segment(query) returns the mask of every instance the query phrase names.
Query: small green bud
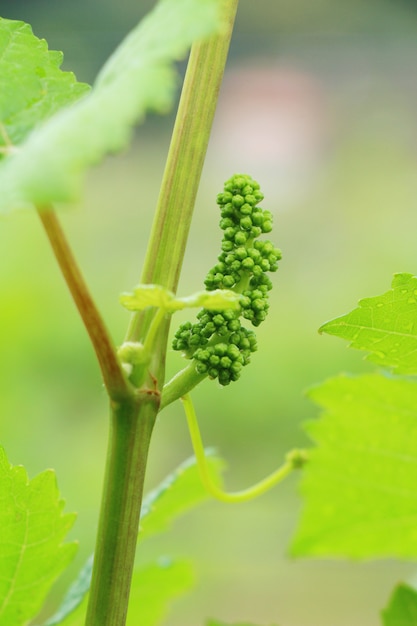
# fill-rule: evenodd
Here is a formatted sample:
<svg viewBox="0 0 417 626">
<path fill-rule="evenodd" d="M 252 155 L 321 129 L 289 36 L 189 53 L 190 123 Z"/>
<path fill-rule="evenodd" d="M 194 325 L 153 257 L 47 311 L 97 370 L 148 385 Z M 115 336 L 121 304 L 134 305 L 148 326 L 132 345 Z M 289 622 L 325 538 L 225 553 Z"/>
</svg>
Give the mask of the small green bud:
<svg viewBox="0 0 417 626">
<path fill-rule="evenodd" d="M 234 246 L 232 241 L 223 241 L 221 246 L 223 251 L 225 252 L 229 252 L 233 250 Z"/>
<path fill-rule="evenodd" d="M 257 263 L 261 260 L 262 256 L 260 252 L 256 249 L 254 248 L 250 248 L 248 251 L 248 255 L 253 261 Z"/>
<path fill-rule="evenodd" d="M 236 375 L 240 375 L 241 371 L 243 366 L 241 365 L 243 364 L 238 361 L 234 361 L 231 365 L 230 367 L 230 371 L 234 374 Z"/>
<path fill-rule="evenodd" d="M 234 239 L 235 244 L 239 246 L 243 246 L 246 243 L 248 236 L 245 232 L 239 231 L 237 232 L 236 233 Z"/>
<path fill-rule="evenodd" d="M 240 352 L 238 348 L 235 344 L 233 344 L 233 343 L 229 345 L 227 350 L 227 354 L 231 359 L 232 361 L 236 361 L 239 357 L 240 356 Z"/>
<path fill-rule="evenodd" d="M 227 191 L 224 192 L 217 195 L 217 202 L 219 205 L 223 205 L 231 202 L 232 198 L 233 197 L 231 193 Z"/>
<path fill-rule="evenodd" d="M 218 377 L 219 381 L 219 383 L 223 386 L 230 384 L 231 380 L 231 376 L 230 372 L 226 369 L 227 370 L 220 370 Z"/>
<path fill-rule="evenodd" d="M 266 308 L 267 304 L 264 298 L 259 298 L 252 301 L 252 307 L 254 311 L 262 311 Z"/>
<path fill-rule="evenodd" d="M 149 355 L 145 351 L 143 344 L 139 342 L 133 342 L 127 341 L 122 344 L 118 349 L 117 353 L 119 358 L 122 363 L 127 363 L 133 365 L 138 365 L 145 364 L 149 359 Z"/>
<path fill-rule="evenodd" d="M 232 309 L 227 309 L 222 312 L 222 313 L 224 320 L 227 321 L 235 320 L 238 313 L 236 310 Z"/>
<path fill-rule="evenodd" d="M 232 199 L 232 203 L 234 207 L 239 208 L 243 205 L 245 200 L 244 199 L 241 195 L 237 194 L 238 195 L 234 195 Z"/>
<path fill-rule="evenodd" d="M 220 360 L 220 364 L 222 368 L 227 369 L 231 367 L 232 362 L 230 358 L 226 356 L 223 356 Z"/>
<path fill-rule="evenodd" d="M 228 240 L 233 240 L 235 236 L 236 232 L 236 228 L 234 227 L 229 227 L 225 229 L 224 234 L 224 238 Z"/>
<path fill-rule="evenodd" d="M 235 332 L 239 330 L 241 325 L 239 320 L 237 319 L 232 319 L 227 325 L 227 329 L 231 332 Z"/>
<path fill-rule="evenodd" d="M 252 213 L 252 206 L 246 202 L 240 207 L 240 212 L 242 215 L 246 215 L 250 216 Z"/>
<path fill-rule="evenodd" d="M 195 368 L 198 374 L 206 374 L 208 370 L 208 367 L 206 363 L 200 361 L 196 361 L 195 364 Z"/>
<path fill-rule="evenodd" d="M 228 228 L 232 228 L 235 226 L 234 222 L 231 218 L 227 217 L 220 219 L 220 227 L 222 230 L 226 230 Z"/>
<path fill-rule="evenodd" d="M 219 343 L 214 346 L 214 353 L 219 356 L 223 356 L 227 353 L 227 349 L 228 347 L 226 343 Z"/>
<path fill-rule="evenodd" d="M 246 196 L 251 195 L 253 192 L 254 188 L 252 185 L 248 184 L 242 189 L 242 193 L 245 197 L 245 199 L 248 203 L 248 200 L 246 200 Z"/>
<path fill-rule="evenodd" d="M 246 216 L 240 219 L 240 226 L 242 229 L 247 231 L 251 229 L 252 227 L 252 221 L 250 217 L 251 216 Z"/>
<path fill-rule="evenodd" d="M 220 326 L 222 326 L 225 322 L 224 318 L 222 314 L 216 314 L 212 319 L 213 324 L 217 327 Z"/>
<path fill-rule="evenodd" d="M 242 259 L 241 265 L 243 269 L 250 271 L 252 270 L 255 264 L 254 260 L 252 258 L 248 257 L 243 260 Z"/>
<path fill-rule="evenodd" d="M 199 349 L 195 354 L 196 358 L 203 362 L 208 362 L 210 358 L 211 355 L 211 351 L 208 349 Z"/>
<path fill-rule="evenodd" d="M 262 210 L 258 209 L 260 210 L 254 211 L 253 210 L 251 217 L 254 226 L 262 226 L 263 222 L 264 222 L 264 218 Z M 260 242 L 254 242 L 257 243 L 262 243 Z"/>
<path fill-rule="evenodd" d="M 243 246 L 239 246 L 241 247 L 236 248 L 235 253 L 235 257 L 239 260 L 241 261 L 246 258 L 248 253 L 247 252 L 246 248 Z"/>
<path fill-rule="evenodd" d="M 219 371 L 218 369 L 214 367 L 210 367 L 208 370 L 208 376 L 212 379 L 214 379 L 218 377 Z"/>
<path fill-rule="evenodd" d="M 235 284 L 235 279 L 232 275 L 228 275 L 224 277 L 223 282 L 224 287 L 228 289 L 233 287 Z"/>
</svg>

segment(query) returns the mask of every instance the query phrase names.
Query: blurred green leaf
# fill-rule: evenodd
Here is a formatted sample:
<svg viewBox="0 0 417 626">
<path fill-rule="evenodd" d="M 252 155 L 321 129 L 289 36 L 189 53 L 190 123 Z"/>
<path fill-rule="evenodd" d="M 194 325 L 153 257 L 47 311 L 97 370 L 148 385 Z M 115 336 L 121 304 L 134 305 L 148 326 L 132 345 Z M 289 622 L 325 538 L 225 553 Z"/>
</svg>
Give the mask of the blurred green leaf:
<svg viewBox="0 0 417 626">
<path fill-rule="evenodd" d="M 71 625 L 82 624 L 85 616 L 85 611 L 87 607 L 86 599 L 86 595 L 89 591 L 91 580 L 93 561 L 93 555 L 91 555 L 81 570 L 77 578 L 70 587 L 62 602 L 57 612 L 45 622 L 43 626 L 55 626 L 59 624 Z"/>
<path fill-rule="evenodd" d="M 84 626 L 87 608 L 88 599 L 88 595 L 85 595 L 81 603 L 68 614 L 65 617 L 63 612 L 61 615 L 61 618 L 57 621 L 52 622 L 50 623 L 54 625 L 65 626 Z M 42 626 L 49 626 L 50 622 L 49 621 Z"/>
<path fill-rule="evenodd" d="M 130 311 L 137 311 L 142 310 L 148 307 L 158 307 L 168 311 L 175 310 L 176 302 L 176 297 L 171 291 L 159 285 L 148 284 L 144 285 L 139 285 L 134 289 L 133 293 L 123 293 L 119 296 L 119 300 L 123 307 L 124 307 Z"/>
<path fill-rule="evenodd" d="M 351 342 L 350 347 L 371 352 L 367 359 L 380 365 L 394 368 L 396 373 L 409 374 L 417 374 L 417 278 L 407 273 L 395 274 L 391 290 L 380 296 L 363 299 L 359 302 L 359 307 L 347 314 L 328 322 L 321 327 L 320 331 L 346 339 Z"/>
<path fill-rule="evenodd" d="M 145 497 L 142 507 L 139 535 L 140 541 L 154 534 L 164 531 L 176 518 L 210 497 L 201 482 L 195 458 L 193 457 L 183 463 L 159 485 L 157 489 L 151 492 Z M 225 465 L 222 460 L 214 456 L 207 459 L 214 483 L 221 485 L 222 481 L 221 471 Z"/>
<path fill-rule="evenodd" d="M 165 558 L 161 558 L 156 562 L 135 570 L 132 581 L 127 623 L 128 626 L 156 626 L 163 619 L 172 600 L 185 592 L 193 586 L 194 580 L 193 568 L 188 561 L 175 561 Z"/>
<path fill-rule="evenodd" d="M 304 500 L 304 508 L 292 548 L 293 555 L 324 556 L 339 556 L 355 558 L 376 557 L 416 557 L 415 527 L 417 515 L 416 485 L 417 481 L 417 382 L 391 379 L 382 375 L 374 374 L 356 378 L 344 376 L 334 378 L 311 390 L 309 396 L 324 409 L 321 419 L 307 424 L 307 432 L 318 446 L 310 451 L 310 459 L 304 468 L 301 489 Z"/>
<path fill-rule="evenodd" d="M 167 558 L 161 558 L 154 562 L 150 563 L 134 571 L 132 580 L 127 621 L 127 626 L 156 626 L 164 617 L 171 601 L 191 588 L 194 583 L 194 575 L 192 565 L 187 561 L 178 561 Z M 88 595 L 84 595 L 82 602 L 69 614 L 59 619 L 57 613 L 54 620 L 49 620 L 43 626 L 84 626 L 88 599 Z"/>
<path fill-rule="evenodd" d="M 195 458 L 193 457 L 183 463 L 156 488 L 145 497 L 142 506 L 139 536 L 141 541 L 168 528 L 169 524 L 181 515 L 210 497 L 200 481 Z M 156 623 L 157 616 L 164 614 L 169 600 L 189 588 L 192 583 L 192 574 L 189 564 L 184 562 L 173 562 L 169 559 L 164 559 L 135 571 L 131 600 L 135 608 L 129 610 L 129 614 L 136 617 L 140 615 L 140 626 Z M 91 581 L 92 559 L 91 556 L 66 595 L 59 609 L 43 626 L 55 626 L 60 623 L 64 626 L 82 626 L 84 622 L 88 593 Z M 215 456 L 208 456 L 208 464 L 214 480 L 220 485 L 223 461 Z M 135 593 L 137 598 L 132 598 Z"/>
<path fill-rule="evenodd" d="M 74 626 L 84 626 L 85 622 L 85 618 L 87 611 L 88 595 L 85 595 L 81 603 L 76 606 L 71 612 L 64 616 L 64 613 L 61 614 L 61 618 L 57 621 L 51 622 L 55 626 Z M 42 626 L 49 626 L 50 622 L 47 622 Z"/>
<path fill-rule="evenodd" d="M 20 466 L 12 467 L 8 461 L 4 451 L 0 448 L 0 584 L 0 626 L 21 626 L 26 623 L 38 613 L 46 596 L 55 580 L 71 561 L 76 551 L 76 544 L 62 544 L 76 517 L 71 514 L 62 515 L 63 502 L 60 498 L 56 485 L 55 474 L 49 470 L 42 473 L 29 481 L 25 469 Z"/>
<path fill-rule="evenodd" d="M 107 63 L 99 75 L 92 91 L 72 106 L 66 107 L 32 132 L 21 146 L 0 163 L 0 211 L 35 203 L 40 205 L 58 201 L 72 201 L 78 198 L 84 175 L 88 168 L 102 159 L 106 154 L 115 152 L 125 147 L 131 137 L 133 125 L 149 110 L 165 112 L 172 106 L 176 89 L 176 75 L 173 62 L 183 56 L 194 40 L 211 35 L 219 26 L 219 0 L 161 0 L 155 8 L 124 41 Z"/>
<path fill-rule="evenodd" d="M 390 600 L 388 607 L 382 611 L 382 616 L 383 626 L 415 626 L 417 623 L 417 593 L 415 589 L 407 585 L 402 584 L 397 586 Z"/>
<path fill-rule="evenodd" d="M 48 50 L 47 43 L 33 35 L 31 27 L 23 22 L 0 18 L 0 159 L 4 158 L 10 147 L 20 144 L 34 127 L 52 115 L 62 107 L 78 99 L 90 89 L 88 85 L 77 82 L 73 74 L 59 69 L 63 59 L 62 53 Z"/>
</svg>

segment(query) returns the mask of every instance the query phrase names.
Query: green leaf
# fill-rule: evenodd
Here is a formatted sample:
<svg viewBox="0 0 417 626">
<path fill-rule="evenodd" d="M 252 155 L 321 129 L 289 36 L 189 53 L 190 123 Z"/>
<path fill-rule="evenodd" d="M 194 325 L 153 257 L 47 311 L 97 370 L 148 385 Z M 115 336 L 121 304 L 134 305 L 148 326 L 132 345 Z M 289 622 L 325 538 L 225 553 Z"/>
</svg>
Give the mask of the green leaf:
<svg viewBox="0 0 417 626">
<path fill-rule="evenodd" d="M 376 374 L 354 378 L 342 376 L 330 380 L 310 391 L 309 396 L 324 409 L 320 420 L 307 424 L 307 431 L 317 446 L 309 452 L 309 460 L 304 468 L 301 490 L 305 502 L 300 523 L 292 548 L 293 555 L 326 556 L 339 556 L 355 558 L 378 557 L 416 558 L 417 554 L 416 530 L 417 510 L 417 383 L 409 380 L 399 380 Z"/>
<path fill-rule="evenodd" d="M 388 607 L 382 611 L 383 626 L 415 626 L 417 623 L 417 591 L 408 585 L 402 584 L 397 586 L 390 600 Z"/>
<path fill-rule="evenodd" d="M 177 297 L 169 290 L 159 285 L 147 284 L 136 286 L 132 293 L 122 293 L 119 298 L 121 304 L 127 309 L 131 311 L 139 311 L 151 307 L 158 307 L 170 313 L 186 308 L 201 307 L 214 310 L 221 310 L 229 308 L 239 308 L 240 294 L 229 290 L 200 291 L 186 297 Z"/>
<path fill-rule="evenodd" d="M 63 57 L 61 53 L 48 50 L 47 43 L 33 35 L 31 27 L 23 22 L 0 18 L 0 159 L 4 158 L 6 154 L 25 139 L 31 130 L 41 122 L 50 117 L 62 107 L 73 102 L 89 91 L 89 85 L 77 82 L 73 74 L 59 70 Z"/>
<path fill-rule="evenodd" d="M 76 607 L 73 611 L 64 617 L 62 614 L 62 620 L 58 622 L 54 622 L 54 626 L 59 624 L 59 626 L 85 626 L 85 621 L 87 609 L 88 599 L 88 595 L 85 595 L 81 604 Z M 49 626 L 49 622 L 47 622 L 42 626 Z"/>
<path fill-rule="evenodd" d="M 343 338 L 351 342 L 350 346 L 357 349 L 369 351 L 367 359 L 380 365 L 393 368 L 396 373 L 409 374 L 417 374 L 417 278 L 408 273 L 401 273 L 394 276 L 391 290 L 380 296 L 363 299 L 359 302 L 359 307 L 347 314 L 328 322 L 321 327 L 320 331 Z"/>
<path fill-rule="evenodd" d="M 73 611 L 66 616 L 60 621 L 54 623 L 60 626 L 85 626 L 85 621 L 87 609 L 88 601 L 88 595 L 89 594 L 85 595 L 81 604 L 76 607 Z M 49 622 L 43 625 L 44 626 L 49 626 Z"/>
<path fill-rule="evenodd" d="M 183 463 L 154 490 L 145 497 L 142 507 L 139 536 L 141 541 L 152 535 L 164 531 L 177 518 L 184 513 L 210 497 L 201 482 L 195 458 L 193 457 Z M 214 482 L 219 485 L 222 481 L 221 474 L 224 464 L 222 460 L 214 456 L 207 459 Z"/>
<path fill-rule="evenodd" d="M 21 626 L 26 623 L 38 613 L 52 584 L 73 558 L 76 550 L 76 544 L 62 544 L 74 521 L 76 516 L 62 513 L 63 503 L 59 496 L 54 473 L 50 471 L 45 471 L 29 481 L 24 468 L 20 466 L 11 466 L 6 457 L 4 450 L 0 448 L 0 596 L 0 626 Z"/>
<path fill-rule="evenodd" d="M 11 153 L 0 163 L 0 211 L 32 204 L 42 205 L 58 201 L 73 201 L 78 198 L 85 173 L 90 166 L 100 161 L 106 154 L 115 152 L 125 147 L 131 137 L 133 125 L 150 110 L 165 112 L 172 106 L 176 90 L 176 74 L 173 62 L 184 56 L 193 41 L 209 36 L 219 28 L 219 0 L 160 0 L 157 6 L 129 35 L 101 71 L 92 91 L 74 104 L 59 111 L 44 124 L 35 128 L 18 150 Z M 29 46 L 27 56 L 32 53 Z"/>
<path fill-rule="evenodd" d="M 84 566 L 81 570 L 77 578 L 70 587 L 63 600 L 61 605 L 55 614 L 45 622 L 43 626 L 55 626 L 59 624 L 71 625 L 79 622 L 82 624 L 87 606 L 85 600 L 90 587 L 92 573 L 93 559 L 93 555 L 91 555 L 86 562 Z"/>
<path fill-rule="evenodd" d="M 132 293 L 124 293 L 119 296 L 119 300 L 122 305 L 123 306 L 130 311 L 137 311 L 145 309 L 149 307 L 156 307 L 161 308 L 167 311 L 175 310 L 176 301 L 175 296 L 171 291 L 159 285 L 146 284 L 137 286 Z"/>
<path fill-rule="evenodd" d="M 173 561 L 167 558 L 161 558 L 156 562 L 136 570 L 133 575 L 127 622 L 127 626 L 157 626 L 165 616 L 172 600 L 190 589 L 194 583 L 194 576 L 193 569 L 190 563 L 186 561 Z"/>
</svg>

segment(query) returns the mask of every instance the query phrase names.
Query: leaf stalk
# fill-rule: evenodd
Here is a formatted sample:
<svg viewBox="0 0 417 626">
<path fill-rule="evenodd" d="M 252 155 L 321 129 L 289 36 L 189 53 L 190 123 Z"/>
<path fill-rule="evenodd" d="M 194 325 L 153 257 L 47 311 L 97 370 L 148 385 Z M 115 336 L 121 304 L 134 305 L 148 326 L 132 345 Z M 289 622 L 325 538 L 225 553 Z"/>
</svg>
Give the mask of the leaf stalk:
<svg viewBox="0 0 417 626">
<path fill-rule="evenodd" d="M 89 336 L 98 360 L 105 386 L 112 401 L 117 402 L 131 395 L 131 391 L 125 377 L 109 334 L 106 327 L 90 293 L 57 217 L 52 207 L 38 207 L 37 211 L 62 273 Z"/>
</svg>

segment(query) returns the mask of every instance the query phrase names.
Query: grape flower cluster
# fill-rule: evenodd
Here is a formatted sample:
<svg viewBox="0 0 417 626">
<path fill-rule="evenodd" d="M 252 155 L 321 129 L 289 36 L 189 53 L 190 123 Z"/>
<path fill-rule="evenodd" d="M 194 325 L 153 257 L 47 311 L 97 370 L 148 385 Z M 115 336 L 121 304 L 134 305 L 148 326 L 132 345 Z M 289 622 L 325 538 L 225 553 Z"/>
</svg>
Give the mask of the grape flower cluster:
<svg viewBox="0 0 417 626">
<path fill-rule="evenodd" d="M 239 308 L 216 311 L 203 309 L 197 314 L 197 323 L 186 322 L 179 327 L 173 339 L 173 350 L 182 351 L 186 358 L 193 359 L 197 373 L 206 374 L 212 379 L 218 379 L 221 385 L 226 385 L 239 378 L 242 368 L 250 362 L 251 354 L 258 348 L 254 331 L 242 325 L 241 318 L 248 320 L 255 327 L 259 326 L 266 318 L 269 306 L 268 293 L 273 286 L 267 273 L 277 271 L 281 252 L 268 240 L 259 240 L 260 235 L 272 231 L 272 213 L 257 206 L 263 197 L 259 184 L 249 176 L 238 174 L 229 179 L 224 186 L 224 192 L 218 195 L 217 202 L 221 211 L 220 227 L 223 231 L 222 250 L 217 263 L 209 272 L 205 280 L 206 290 L 228 289 L 240 294 Z"/>
</svg>

